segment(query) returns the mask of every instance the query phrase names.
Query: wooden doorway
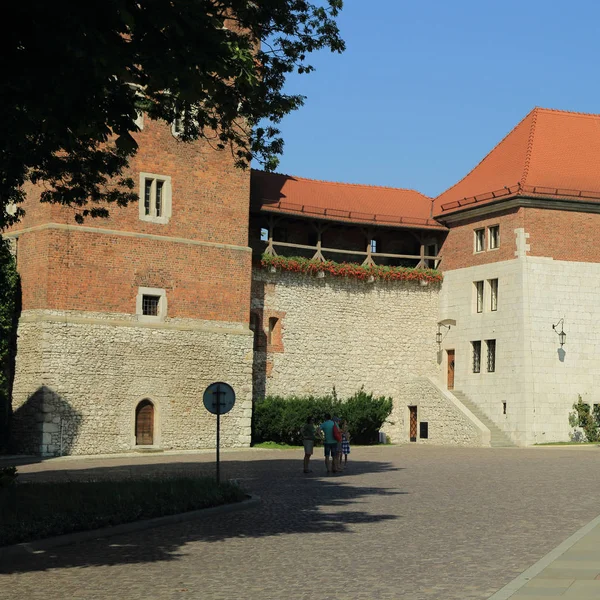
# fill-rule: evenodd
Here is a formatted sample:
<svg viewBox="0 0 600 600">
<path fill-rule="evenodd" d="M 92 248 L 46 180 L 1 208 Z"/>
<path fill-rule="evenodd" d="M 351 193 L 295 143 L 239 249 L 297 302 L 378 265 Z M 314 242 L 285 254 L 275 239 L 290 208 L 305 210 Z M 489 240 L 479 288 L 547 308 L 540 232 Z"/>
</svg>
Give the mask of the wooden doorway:
<svg viewBox="0 0 600 600">
<path fill-rule="evenodd" d="M 411 442 L 416 442 L 417 438 L 417 406 L 409 406 L 410 418 L 410 434 L 409 432 Z"/>
<path fill-rule="evenodd" d="M 143 400 L 138 405 L 136 409 L 135 426 L 136 445 L 153 445 L 154 441 L 154 406 L 150 400 Z"/>
<path fill-rule="evenodd" d="M 447 390 L 454 390 L 454 384 L 455 362 L 455 350 L 453 349 L 447 351 Z"/>
</svg>

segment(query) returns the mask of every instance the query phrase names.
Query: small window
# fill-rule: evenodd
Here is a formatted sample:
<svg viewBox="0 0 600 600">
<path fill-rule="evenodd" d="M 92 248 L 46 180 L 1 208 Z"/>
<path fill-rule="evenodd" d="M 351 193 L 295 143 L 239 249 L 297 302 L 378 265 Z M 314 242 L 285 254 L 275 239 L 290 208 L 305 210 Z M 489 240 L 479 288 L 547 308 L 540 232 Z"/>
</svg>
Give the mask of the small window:
<svg viewBox="0 0 600 600">
<path fill-rule="evenodd" d="M 157 316 L 159 315 L 159 310 L 160 296 L 148 295 L 142 295 L 142 315 Z"/>
<path fill-rule="evenodd" d="M 270 317 L 269 320 L 268 336 L 268 340 L 267 340 L 269 345 L 273 344 L 275 340 L 275 331 L 277 327 L 279 319 L 275 317 Z"/>
<path fill-rule="evenodd" d="M 489 248 L 490 250 L 499 248 L 499 225 L 497 225 L 488 227 L 488 232 Z"/>
<path fill-rule="evenodd" d="M 370 242 L 370 249 L 371 253 L 377 253 L 378 243 L 379 242 L 375 239 L 371 239 Z"/>
<path fill-rule="evenodd" d="M 268 241 L 269 237 L 269 232 L 267 228 L 261 228 L 260 231 L 260 240 L 263 241 Z"/>
<path fill-rule="evenodd" d="M 476 301 L 476 313 L 483 313 L 484 293 L 484 283 L 485 282 L 481 281 L 474 282 L 475 287 Z"/>
<path fill-rule="evenodd" d="M 498 279 L 489 279 L 490 297 L 490 311 L 497 311 L 498 297 Z"/>
<path fill-rule="evenodd" d="M 481 341 L 474 341 L 470 343 L 472 343 L 473 358 L 473 373 L 480 373 L 481 355 Z"/>
<path fill-rule="evenodd" d="M 140 287 L 136 299 L 136 313 L 140 321 L 163 321 L 167 313 L 167 301 L 165 289 Z"/>
<path fill-rule="evenodd" d="M 139 218 L 143 220 L 164 224 L 168 223 L 171 213 L 171 178 L 167 176 L 162 176 L 145 173 L 140 173 L 140 203 Z"/>
<path fill-rule="evenodd" d="M 180 114 L 173 120 L 171 128 L 173 136 L 178 137 L 184 133 L 184 123 L 183 114 Z"/>
<path fill-rule="evenodd" d="M 478 229 L 474 231 L 475 243 L 475 252 L 483 252 L 485 248 L 485 229 Z"/>
<path fill-rule="evenodd" d="M 505 402 L 503 402 L 503 415 L 506 415 L 507 413 L 507 403 Z"/>
<path fill-rule="evenodd" d="M 135 120 L 134 119 L 134 123 L 140 131 L 144 129 L 144 113 L 141 111 L 137 111 L 137 116 Z"/>
<path fill-rule="evenodd" d="M 495 372 L 496 352 L 496 340 L 486 340 L 487 350 L 487 372 Z"/>
</svg>

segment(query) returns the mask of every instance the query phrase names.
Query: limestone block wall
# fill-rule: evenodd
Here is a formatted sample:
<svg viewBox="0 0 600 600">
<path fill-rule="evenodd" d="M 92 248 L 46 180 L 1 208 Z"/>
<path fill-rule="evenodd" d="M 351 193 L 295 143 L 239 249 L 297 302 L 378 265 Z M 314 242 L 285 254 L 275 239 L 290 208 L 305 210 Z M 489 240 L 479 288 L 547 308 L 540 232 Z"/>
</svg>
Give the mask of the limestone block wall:
<svg viewBox="0 0 600 600">
<path fill-rule="evenodd" d="M 394 409 L 387 430 L 393 441 L 408 441 L 407 418 L 408 406 L 427 396 L 429 385 L 425 378 L 437 372 L 435 335 L 437 320 L 439 285 L 431 284 L 423 288 L 416 282 L 368 282 L 330 277 L 321 279 L 313 276 L 286 272 L 271 273 L 261 269 L 254 269 L 251 311 L 256 315 L 258 348 L 256 352 L 254 382 L 256 396 L 327 394 L 334 386 L 340 397 L 352 395 L 363 385 L 368 392 L 394 397 Z M 280 332 L 268 342 L 269 320 L 273 317 L 279 319 Z M 432 407 L 430 419 L 438 418 L 436 409 Z M 267 338 L 266 348 L 260 343 Z"/>
<path fill-rule="evenodd" d="M 191 449 L 215 447 L 215 418 L 204 409 L 202 398 L 205 387 L 215 381 L 225 381 L 235 388 L 237 398 L 235 408 L 221 419 L 221 438 L 223 446 L 249 446 L 252 405 L 252 338 L 249 329 L 237 324 L 171 319 L 164 323 L 139 323 L 133 315 L 35 310 L 22 313 L 19 327 L 19 343 L 13 397 L 13 437 L 16 451 L 50 455 L 65 454 L 91 454 L 129 451 L 135 448 L 135 408 L 142 399 L 150 399 L 154 405 L 154 447 L 164 449 Z"/>
<path fill-rule="evenodd" d="M 600 354 L 600 263 L 562 261 L 528 256 L 525 265 L 525 279 L 526 293 L 529 299 L 528 346 L 527 350 L 531 355 L 531 381 L 530 386 L 532 422 L 531 443 L 562 440 L 567 440 L 571 429 L 568 423 L 568 415 L 579 394 L 590 405 L 600 403 L 600 365 L 598 361 Z M 564 330 L 567 334 L 566 342 L 561 350 L 557 334 L 551 327 L 564 317 Z"/>
<path fill-rule="evenodd" d="M 457 323 L 448 330 L 442 329 L 444 336 L 439 357 L 441 382 L 447 384 L 448 350 L 453 349 L 455 354 L 454 388 L 467 394 L 499 428 L 503 429 L 517 444 L 526 444 L 531 425 L 531 415 L 528 408 L 531 373 L 531 356 L 525 352 L 530 333 L 524 326 L 527 316 L 527 299 L 523 292 L 524 271 L 522 258 L 479 265 L 445 272 L 440 299 L 440 319 L 454 319 Z M 495 372 L 487 372 L 487 340 L 496 340 Z M 491 310 L 489 280 L 498 278 L 498 299 L 496 312 Z M 473 372 L 473 341 L 481 341 L 481 361 L 479 374 Z M 482 313 L 477 312 L 475 281 L 484 281 L 484 303 Z"/>
</svg>

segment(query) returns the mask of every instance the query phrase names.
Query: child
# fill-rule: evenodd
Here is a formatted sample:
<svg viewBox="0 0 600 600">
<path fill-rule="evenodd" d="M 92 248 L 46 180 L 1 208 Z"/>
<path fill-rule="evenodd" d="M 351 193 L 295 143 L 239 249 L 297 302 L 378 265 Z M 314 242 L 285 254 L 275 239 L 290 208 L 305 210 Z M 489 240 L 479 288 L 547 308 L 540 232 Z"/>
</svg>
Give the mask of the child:
<svg viewBox="0 0 600 600">
<path fill-rule="evenodd" d="M 350 443 L 349 445 L 350 436 L 348 428 L 348 424 L 345 419 L 342 423 L 342 429 L 341 427 L 342 435 L 342 453 L 344 457 L 344 469 L 347 464 L 348 456 L 350 452 Z M 340 465 L 341 467 L 341 460 Z"/>
</svg>

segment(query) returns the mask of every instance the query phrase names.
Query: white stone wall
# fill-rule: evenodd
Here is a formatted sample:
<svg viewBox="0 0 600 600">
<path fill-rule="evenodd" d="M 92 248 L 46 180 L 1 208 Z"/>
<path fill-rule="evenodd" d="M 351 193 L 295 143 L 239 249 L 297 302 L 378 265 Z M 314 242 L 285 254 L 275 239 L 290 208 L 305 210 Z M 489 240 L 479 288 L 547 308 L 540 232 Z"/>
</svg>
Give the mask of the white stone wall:
<svg viewBox="0 0 600 600">
<path fill-rule="evenodd" d="M 154 446 L 163 449 L 191 449 L 215 447 L 215 418 L 204 409 L 202 398 L 205 387 L 216 380 L 231 383 L 236 392 L 236 406 L 221 419 L 221 438 L 223 446 L 248 446 L 250 442 L 252 387 L 252 333 L 241 325 L 182 320 L 153 324 L 139 323 L 129 315 L 119 315 L 50 311 L 25 311 L 21 316 L 18 333 L 19 341 L 13 397 L 13 437 L 19 451 L 51 455 L 60 454 L 62 428 L 62 453 L 67 454 L 91 454 L 129 451 L 135 448 L 135 408 L 142 399 L 149 398 L 155 405 Z"/>
<path fill-rule="evenodd" d="M 483 409 L 486 414 L 519 445 L 569 440 L 568 415 L 579 393 L 589 404 L 600 403 L 600 366 L 596 358 L 600 349 L 600 264 L 556 261 L 549 258 L 528 256 L 522 253 L 519 257 L 509 261 L 478 266 L 446 272 L 440 299 L 440 319 L 456 319 L 457 323 L 444 338 L 441 362 L 440 380 L 446 384 L 447 349 L 456 349 L 455 389 L 465 393 Z M 487 306 L 483 313 L 476 314 L 473 282 L 497 277 L 499 281 L 498 311 L 492 313 Z M 486 372 L 486 339 L 497 339 L 495 373 Z M 482 340 L 481 373 L 472 373 L 472 340 Z M 562 352 L 552 325 L 564 316 L 567 341 Z M 507 402 L 507 414 L 503 415 L 503 402 Z"/>
<path fill-rule="evenodd" d="M 334 386 L 339 396 L 343 398 L 353 394 L 363 386 L 367 392 L 394 398 L 394 410 L 386 430 L 394 442 L 408 441 L 407 406 L 426 402 L 430 385 L 425 378 L 437 372 L 435 337 L 438 305 L 439 285 L 433 284 L 423 287 L 416 282 L 369 282 L 331 277 L 320 279 L 313 276 L 286 272 L 269 273 L 255 268 L 252 304 L 253 310 L 285 312 L 282 322 L 283 352 L 272 352 L 265 357 L 273 364 L 265 385 L 266 395 L 313 395 L 330 393 Z M 426 415 L 432 422 L 443 416 L 432 408 Z"/>
</svg>

